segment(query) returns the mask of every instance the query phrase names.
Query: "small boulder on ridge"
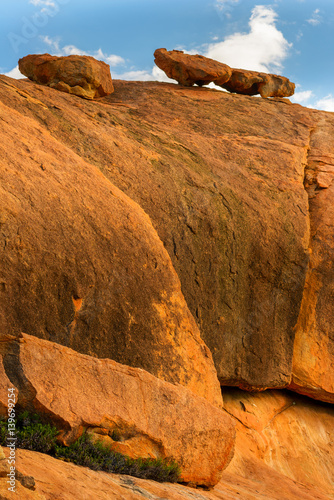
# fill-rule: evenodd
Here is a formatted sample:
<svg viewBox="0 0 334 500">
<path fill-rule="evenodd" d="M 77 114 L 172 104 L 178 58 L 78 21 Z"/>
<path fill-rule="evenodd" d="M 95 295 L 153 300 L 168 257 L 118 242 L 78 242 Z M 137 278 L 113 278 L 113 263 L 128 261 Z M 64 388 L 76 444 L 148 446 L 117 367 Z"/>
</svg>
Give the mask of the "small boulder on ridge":
<svg viewBox="0 0 334 500">
<path fill-rule="evenodd" d="M 105 96 L 114 92 L 109 65 L 90 56 L 82 56 L 74 55 L 63 57 L 52 56 L 48 54 L 34 55 L 28 55 L 18 61 L 19 71 L 31 80 L 43 85 L 47 85 L 52 88 L 88 99 L 92 99 Z"/>
<path fill-rule="evenodd" d="M 176 80 L 181 84 L 185 86 L 191 86 L 195 84 L 201 86 L 213 82 L 218 85 L 221 85 L 230 79 L 232 71 L 227 65 L 205 57 L 200 55 L 188 55 L 178 50 L 168 51 L 164 48 L 160 48 L 154 52 L 155 62 L 157 66 L 165 72 L 168 77 Z"/>
</svg>

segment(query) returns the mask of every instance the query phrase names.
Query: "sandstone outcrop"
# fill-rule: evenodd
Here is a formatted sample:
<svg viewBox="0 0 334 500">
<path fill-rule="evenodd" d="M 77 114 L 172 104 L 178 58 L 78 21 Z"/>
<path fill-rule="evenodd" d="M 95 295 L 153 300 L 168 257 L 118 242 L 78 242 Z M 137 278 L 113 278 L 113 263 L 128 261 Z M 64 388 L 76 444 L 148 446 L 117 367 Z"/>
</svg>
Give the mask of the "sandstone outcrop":
<svg viewBox="0 0 334 500">
<path fill-rule="evenodd" d="M 288 97 L 294 95 L 295 83 L 290 82 L 288 78 L 282 76 L 240 69 L 232 69 L 232 74 L 229 80 L 221 85 L 225 89 L 231 92 L 248 95 L 253 95 L 260 94 L 263 98 L 272 97 Z"/>
<path fill-rule="evenodd" d="M 333 266 L 334 254 L 334 118 L 332 113 L 322 114 L 322 119 L 318 126 L 311 135 L 310 146 L 306 171 L 306 185 L 310 198 L 310 219 L 311 227 L 310 248 L 311 252 L 304 293 L 295 337 L 291 388 L 314 398 L 329 402 L 334 404 L 334 270 Z"/>
<path fill-rule="evenodd" d="M 189 55 L 179 50 L 168 51 L 163 48 L 154 51 L 155 62 L 158 67 L 164 71 L 169 78 L 174 79 L 179 83 L 186 86 L 191 86 L 195 84 L 201 86 L 213 82 L 218 85 L 221 85 L 228 81 L 232 73 L 231 68 L 227 65 L 200 55 Z"/>
<path fill-rule="evenodd" d="M 98 101 L 74 101 L 68 96 L 26 81 L 15 81 L 1 77 L 0 98 L 22 123 L 37 124 L 36 138 L 43 134 L 43 142 L 33 142 L 34 155 L 44 166 L 39 178 L 35 167 L 36 183 L 48 177 L 48 165 L 52 164 L 52 151 L 71 151 L 74 165 L 68 186 L 76 186 L 76 176 L 82 175 L 82 161 L 96 165 L 104 176 L 139 204 L 149 215 L 171 259 L 182 284 L 182 291 L 203 338 L 212 351 L 221 384 L 254 389 L 288 386 L 291 381 L 295 328 L 299 314 L 309 256 L 309 224 L 308 196 L 304 186 L 304 169 L 312 152 L 311 131 L 321 130 L 322 120 L 329 114 L 280 101 L 258 99 L 201 88 L 178 87 L 173 84 L 117 81 L 115 93 Z M 101 344 L 100 354 L 126 364 L 134 364 L 150 371 L 148 364 L 140 365 L 136 348 L 124 356 L 133 341 L 125 344 L 122 356 L 118 355 L 116 339 L 111 349 L 106 352 L 106 333 L 90 344 Z M 26 318 L 20 324 L 20 330 L 35 334 L 32 314 L 27 306 L 32 296 L 28 273 L 24 281 L 30 291 L 23 294 L 24 308 L 14 293 L 12 301 L 18 309 L 15 318 Z M 68 256 L 74 255 L 84 243 L 75 246 L 70 232 L 65 232 L 57 251 L 61 256 L 68 247 Z M 72 323 L 74 312 L 71 293 L 65 302 L 40 299 L 45 312 L 51 303 L 71 305 L 63 323 Z M 41 151 L 51 140 L 48 162 L 43 163 Z M 128 313 L 124 312 L 125 319 L 135 304 L 130 298 Z M 74 274 L 81 276 L 82 270 L 78 264 Z M 131 276 L 140 266 L 134 265 L 129 271 Z M 27 164 L 32 153 L 23 152 Z M 143 303 L 146 320 L 151 315 Z M 163 373 L 167 368 L 159 368 L 152 374 Z M 59 207 L 57 222 L 64 217 Z M 170 324 L 170 317 L 165 317 L 165 326 Z M 162 366 L 156 357 L 152 364 Z M 131 322 L 132 332 L 139 327 Z M 96 200 L 83 205 L 95 206 Z M 62 325 L 63 338 L 68 338 Z M 160 339 L 164 339 L 162 324 Z M 142 284 L 149 278 L 143 275 Z M 115 314 L 123 309 L 115 307 Z M 78 212 L 82 203 L 78 200 Z M 45 334 L 45 338 L 57 340 Z"/>
<path fill-rule="evenodd" d="M 324 403 L 318 403 L 296 394 L 279 391 L 268 391 L 257 394 L 245 393 L 237 389 L 224 389 L 225 410 L 236 419 L 237 433 L 235 455 L 225 474 L 230 474 L 246 480 L 251 477 L 261 488 L 271 477 L 272 485 L 266 498 L 289 499 L 294 497 L 296 485 L 312 488 L 311 498 L 334 498 L 334 407 Z M 307 498 L 307 490 L 300 497 Z"/>
<path fill-rule="evenodd" d="M 140 207 L 117 188 L 94 166 L 85 161 L 70 148 L 64 145 L 33 119 L 12 108 L 8 100 L 6 106 L 0 106 L 2 142 L 0 164 L 1 231 L 0 236 L 1 281 L 0 288 L 0 317 L 1 331 L 13 334 L 23 331 L 70 347 L 82 353 L 102 357 L 108 357 L 125 364 L 142 368 L 165 380 L 181 384 L 219 406 L 221 402 L 221 393 L 210 351 L 201 339 L 199 331 L 182 294 L 179 280 L 168 255 L 149 218 Z M 52 116 L 56 101 L 46 110 L 38 104 L 32 104 Z M 11 97 L 17 98 L 15 92 L 5 85 Z M 56 94 L 70 100 L 66 94 Z M 47 87 L 41 87 L 54 95 Z"/>
<path fill-rule="evenodd" d="M 1 352 L 5 370 L 11 382 L 19 391 L 17 406 L 45 415 L 56 423 L 62 431 L 62 438 L 65 443 L 73 442 L 87 427 L 96 435 L 104 434 L 103 442 L 112 448 L 134 457 L 139 456 L 161 458 L 172 458 L 178 462 L 182 470 L 181 481 L 212 487 L 219 481 L 223 469 L 228 465 L 233 455 L 235 435 L 232 420 L 225 412 L 211 405 L 203 398 L 198 397 L 180 385 L 176 386 L 156 378 L 143 370 L 128 367 L 106 359 L 102 360 L 77 353 L 63 346 L 23 334 L 20 338 L 1 343 Z M 117 432 L 118 438 L 116 442 L 111 437 L 107 438 Z"/>
<path fill-rule="evenodd" d="M 40 84 L 47 85 L 61 91 L 88 99 L 93 99 L 111 94 L 114 91 L 110 71 L 109 65 L 90 56 L 83 56 L 73 55 L 62 57 L 52 56 L 48 54 L 36 54 L 26 56 L 18 61 L 19 69 L 21 73 L 30 79 Z"/>
<path fill-rule="evenodd" d="M 282 76 L 240 69 L 232 69 L 227 65 L 200 55 L 190 55 L 178 50 L 168 51 L 162 47 L 154 52 L 155 62 L 157 66 L 165 72 L 168 77 L 174 79 L 179 83 L 185 86 L 191 86 L 195 84 L 200 86 L 208 84 L 212 82 L 217 85 L 231 92 L 240 94 L 251 95 L 259 94 L 263 97 L 288 97 L 294 95 L 295 84 L 290 82 L 288 78 Z"/>
<path fill-rule="evenodd" d="M 202 396 L 209 393 L 212 401 L 221 402 L 208 351 L 200 339 L 194 317 L 212 351 L 222 384 L 256 390 L 285 387 L 331 403 L 333 395 L 333 334 L 332 285 L 333 225 L 332 221 L 333 119 L 329 113 L 306 109 L 282 99 L 265 100 L 196 87 L 190 88 L 155 82 L 115 82 L 115 93 L 97 101 L 84 101 L 30 82 L 0 77 L 1 146 L 0 247 L 2 265 L 0 277 L 0 317 L 3 332 L 16 333 L 23 330 L 85 352 L 147 369 L 173 383 L 182 383 Z M 275 391 L 252 394 L 224 388 L 225 408 L 237 421 L 236 454 L 213 492 L 191 491 L 192 498 L 268 500 L 326 500 L 333 496 L 333 407 L 295 394 Z M 180 500 L 191 493 L 180 485 L 169 486 L 87 471 L 87 495 L 94 479 L 100 482 L 103 500 L 113 491 L 117 500 L 154 496 Z M 23 473 L 36 477 L 36 492 L 65 490 L 64 474 L 86 481 L 77 467 L 37 456 L 34 474 L 30 461 L 35 454 L 18 450 Z M 6 356 L 6 371 L 0 367 L 0 412 L 6 412 L 7 385 L 17 373 L 20 402 L 36 398 L 29 379 L 20 379 L 20 370 L 9 368 L 11 356 Z M 144 436 L 117 444 L 132 454 L 149 446 Z M 110 443 L 107 427 L 95 422 L 88 429 L 95 436 L 104 434 Z M 48 404 L 48 390 L 54 391 L 52 381 L 38 397 Z M 37 364 L 28 375 L 43 383 Z M 83 492 L 81 485 L 69 484 L 69 498 L 76 498 L 74 487 Z M 173 267 L 180 278 L 186 305 Z M 48 468 L 49 485 L 42 482 Z M 150 307 L 159 299 L 164 307 Z M 108 287 L 110 272 L 115 286 Z M 78 334 L 71 337 L 73 323 Z M 9 335 L 0 346 L 8 345 Z"/>
</svg>

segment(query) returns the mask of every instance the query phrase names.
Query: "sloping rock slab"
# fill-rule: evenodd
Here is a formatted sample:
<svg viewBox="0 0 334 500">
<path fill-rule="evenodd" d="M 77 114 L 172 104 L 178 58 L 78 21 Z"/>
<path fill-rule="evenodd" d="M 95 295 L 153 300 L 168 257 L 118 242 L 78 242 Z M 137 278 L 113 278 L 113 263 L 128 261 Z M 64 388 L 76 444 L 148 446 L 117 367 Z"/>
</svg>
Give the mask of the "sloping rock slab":
<svg viewBox="0 0 334 500">
<path fill-rule="evenodd" d="M 21 469 L 25 474 L 34 476 L 36 484 L 36 493 L 44 495 L 47 500 L 92 500 L 163 500 L 264 500 L 330 500 L 328 494 L 320 492 L 317 488 L 294 481 L 266 466 L 254 465 L 247 478 L 228 472 L 229 468 L 223 472 L 223 477 L 216 487 L 210 491 L 191 488 L 180 484 L 160 483 L 128 476 L 95 471 L 56 459 L 40 453 L 18 449 L 17 454 L 17 461 Z M 11 500 L 26 500 L 21 496 L 13 494 L 4 498 Z M 8 456 L 8 448 L 4 451 Z"/>
<path fill-rule="evenodd" d="M 212 487 L 219 481 L 222 471 L 232 459 L 235 435 L 232 420 L 226 413 L 211 405 L 204 399 L 196 396 L 180 385 L 176 386 L 156 378 L 143 370 L 131 368 L 106 359 L 102 360 L 79 354 L 65 347 L 24 334 L 20 338 L 1 343 L 3 362 L 7 375 L 20 392 L 17 406 L 32 408 L 54 420 L 63 431 L 63 438 L 66 443 L 76 439 L 85 428 L 101 428 L 111 434 L 116 431 L 121 442 L 129 444 L 130 449 L 135 446 L 139 437 L 142 451 L 144 440 L 146 447 L 146 456 L 171 457 L 181 465 L 183 481 Z"/>
<path fill-rule="evenodd" d="M 82 56 L 74 55 L 63 57 L 52 56 L 48 54 L 33 54 L 20 59 L 18 63 L 20 72 L 32 80 L 38 83 L 49 86 L 58 90 L 79 96 L 88 99 L 92 99 L 105 96 L 110 94 L 114 91 L 110 71 L 109 65 L 102 61 L 99 61 L 89 56 Z"/>
<path fill-rule="evenodd" d="M 183 51 L 175 50 L 171 51 L 161 48 L 154 51 L 155 62 L 157 66 L 165 72 L 168 77 L 177 80 L 181 85 L 190 86 L 196 84 L 200 86 L 208 84 L 211 82 L 221 85 L 230 78 L 232 71 L 227 65 L 200 55 L 192 55 L 184 54 Z"/>
<path fill-rule="evenodd" d="M 141 208 L 103 176 L 97 168 L 81 159 L 76 153 L 53 137 L 34 120 L 7 106 L 0 106 L 0 131 L 2 139 L 0 146 L 0 258 L 1 264 L 0 287 L 0 331 L 14 334 L 23 331 L 70 347 L 82 353 L 100 357 L 108 357 L 122 363 L 142 368 L 165 380 L 182 384 L 217 405 L 222 403 L 220 387 L 210 352 L 202 340 L 197 326 L 182 294 L 179 280 L 168 255 L 149 218 Z M 67 94 L 56 93 L 57 97 L 74 102 Z M 55 93 L 44 87 L 55 99 Z M 6 87 L 13 97 L 12 87 Z M 88 100 L 81 103 L 94 106 Z M 23 82 L 33 87 L 32 82 Z"/>
</svg>

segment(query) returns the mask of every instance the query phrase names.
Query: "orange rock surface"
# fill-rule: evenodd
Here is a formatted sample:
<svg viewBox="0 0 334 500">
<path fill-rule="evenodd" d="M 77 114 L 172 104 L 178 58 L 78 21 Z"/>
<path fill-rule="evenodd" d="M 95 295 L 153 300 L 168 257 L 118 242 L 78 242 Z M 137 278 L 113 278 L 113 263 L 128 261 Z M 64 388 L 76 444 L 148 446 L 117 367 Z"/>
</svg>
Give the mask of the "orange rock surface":
<svg viewBox="0 0 334 500">
<path fill-rule="evenodd" d="M 28 81 L 16 81 L 1 76 L 0 89 L 3 134 L 2 175 L 9 175 L 8 165 L 14 165 L 11 172 L 13 191 L 9 198 L 14 210 L 8 214 L 2 208 L 2 248 L 16 248 L 12 267 L 20 259 L 20 287 L 16 281 L 6 290 L 5 276 L 0 287 L 2 324 L 17 325 L 17 329 L 63 343 L 87 353 L 110 357 L 120 362 L 142 367 L 161 377 L 199 387 L 202 395 L 211 387 L 212 401 L 219 398 L 210 362 L 210 354 L 200 340 L 196 321 L 202 337 L 211 350 L 221 383 L 251 389 L 289 386 L 293 372 L 293 388 L 330 402 L 332 397 L 333 347 L 331 298 L 331 181 L 333 157 L 331 114 L 303 108 L 283 99 L 264 100 L 199 88 L 181 88 L 177 85 L 152 82 L 115 82 L 115 93 L 96 102 L 81 101 Z M 121 246 L 117 237 L 108 236 L 109 226 L 115 222 L 115 198 L 90 194 L 98 179 L 105 186 L 115 184 L 150 215 L 154 229 L 143 248 L 143 236 L 135 228 L 146 228 L 146 223 L 123 224 L 135 238 Z M 113 279 L 118 285 L 105 291 L 110 271 L 109 244 L 113 247 Z M 39 274 L 44 262 L 49 282 L 57 282 L 59 291 L 44 282 L 41 291 Z M 20 229 L 14 225 L 10 234 L 6 225 L 15 220 L 16 213 L 23 217 Z M 92 219 L 103 212 L 106 218 L 95 231 Z M 91 262 L 96 266 L 96 248 L 103 264 L 97 270 L 98 282 Z M 201 368 L 191 381 L 187 380 L 190 366 Z M 126 281 L 128 275 L 136 276 L 131 293 L 123 293 L 134 280 Z M 122 265 L 121 248 L 127 248 L 126 253 L 127 269 Z M 184 349 L 185 339 L 196 337 L 195 343 Z M 130 250 L 135 241 L 141 241 L 141 250 Z M 34 243 L 34 251 L 24 250 L 28 240 Z M 44 261 L 39 257 L 26 269 L 34 254 L 43 255 Z M 177 343 L 177 356 L 166 354 Z M 68 325 L 74 325 L 75 336 L 70 337 Z M 173 267 L 181 281 L 183 300 Z M 32 233 L 23 239 L 19 231 Z M 34 239 L 38 226 L 44 230 Z M 161 241 L 169 254 L 172 264 L 164 252 Z M 158 340 L 152 344 L 149 331 Z M 18 122 L 21 127 L 20 133 L 14 132 Z M 64 221 L 60 234 L 58 220 Z M 318 301 L 319 278 L 322 291 Z M 52 193 L 48 193 L 48 184 L 52 182 Z M 138 205 L 133 204 L 133 214 L 138 211 Z M 40 191 L 43 195 L 43 207 L 39 200 Z M 149 219 L 141 212 L 140 221 Z"/>
<path fill-rule="evenodd" d="M 231 68 L 227 65 L 200 55 L 192 55 L 184 54 L 183 51 L 175 50 L 171 51 L 161 48 L 154 51 L 155 62 L 159 68 L 163 70 L 169 78 L 175 79 L 179 83 L 186 86 L 191 86 L 195 84 L 201 86 L 213 82 L 218 85 L 224 84 L 230 77 L 232 73 Z"/>
<path fill-rule="evenodd" d="M 23 222 L 21 231 L 43 231 L 34 241 L 34 251 L 24 253 L 26 259 L 36 258 L 36 263 L 27 270 L 22 266 L 23 286 L 13 291 L 7 316 L 13 325 L 13 308 L 20 330 L 64 343 L 76 349 L 90 338 L 88 354 L 97 353 L 123 363 L 139 366 L 160 376 L 171 369 L 166 368 L 168 345 L 177 343 L 179 351 L 173 362 L 185 378 L 191 371 L 184 366 L 184 355 L 195 368 L 203 364 L 196 378 L 198 385 L 204 373 L 207 352 L 185 347 L 189 331 L 198 338 L 194 317 L 202 337 L 211 350 L 221 383 L 253 388 L 283 387 L 290 383 L 294 329 L 299 312 L 308 258 L 309 227 L 307 195 L 303 186 L 304 168 L 310 132 L 316 121 L 311 111 L 284 102 L 255 99 L 202 88 L 180 88 L 174 84 L 117 82 L 115 93 L 96 102 L 78 101 L 70 96 L 30 82 L 2 79 L 0 94 L 13 118 L 3 128 L 12 136 L 17 122 L 21 120 L 20 134 L 8 139 L 7 155 L 21 154 L 25 161 L 20 165 L 34 181 L 24 188 L 30 192 L 22 193 L 24 213 L 33 223 Z M 165 256 L 157 256 L 151 249 L 163 250 L 156 234 L 146 240 L 145 249 L 140 250 L 145 223 L 136 221 L 133 207 L 134 222 L 126 218 L 126 209 L 121 209 L 119 232 L 108 233 L 116 221 L 117 197 L 103 194 L 97 184 L 115 185 L 141 206 L 150 217 L 181 281 L 182 291 L 192 315 L 185 313 L 185 304 L 178 285 L 171 278 L 173 271 Z M 48 278 L 36 278 L 36 288 L 31 287 L 31 268 L 41 275 L 38 255 L 43 255 Z M 73 297 L 86 299 L 76 315 Z M 33 219 L 36 212 L 49 223 L 46 227 Z M 67 332 L 75 316 L 73 336 Z M 65 181 L 59 183 L 59 168 Z M 7 174 L 17 178 L 14 168 Z M 152 331 L 157 342 L 150 342 Z M 37 283 L 43 281 L 41 294 Z M 56 281 L 59 291 L 50 285 Z"/>
<path fill-rule="evenodd" d="M 310 260 L 301 309 L 297 326 L 294 347 L 292 381 L 291 388 L 314 398 L 334 403 L 334 269 L 333 265 L 334 255 L 334 118 L 332 113 L 324 114 L 318 126 L 312 134 L 306 172 L 306 186 L 310 196 L 310 218 L 311 226 L 310 249 Z"/>
<path fill-rule="evenodd" d="M 48 54 L 36 54 L 26 56 L 19 60 L 18 66 L 21 73 L 37 83 L 50 86 L 52 88 L 87 99 L 92 99 L 105 96 L 111 94 L 114 90 L 111 78 L 109 65 L 102 61 L 99 61 L 89 56 L 83 56 L 73 55 L 62 57 L 52 56 Z"/>
<path fill-rule="evenodd" d="M 312 498 L 317 498 L 316 492 L 326 498 L 334 498 L 334 408 L 328 404 L 315 402 L 307 398 L 292 393 L 277 391 L 267 391 L 256 394 L 245 393 L 237 389 L 224 389 L 225 410 L 237 420 L 237 438 L 234 458 L 226 472 L 245 479 L 251 478 L 259 483 L 260 492 L 263 483 L 266 483 L 265 477 L 272 473 L 273 491 L 277 494 L 273 498 L 290 498 L 286 487 L 292 481 L 297 485 L 302 485 L 309 488 L 314 492 Z"/>
<path fill-rule="evenodd" d="M 210 352 L 200 337 L 199 330 L 182 294 L 179 280 L 168 255 L 149 218 L 139 206 L 111 183 L 95 166 L 85 161 L 74 151 L 55 138 L 36 119 L 23 115 L 10 100 L 0 107 L 0 128 L 3 139 L 0 146 L 1 248 L 0 323 L 2 332 L 15 333 L 22 331 L 66 345 L 80 352 L 101 357 L 109 357 L 126 364 L 143 368 L 157 376 L 174 383 L 181 383 L 218 406 L 222 403 L 219 384 Z M 27 100 L 35 109 L 52 114 L 56 101 L 49 107 L 4 82 L 1 88 L 12 97 Z M 58 96 L 73 100 L 71 96 L 29 83 L 34 87 L 51 92 L 54 100 Z"/>
<path fill-rule="evenodd" d="M 259 94 L 263 97 L 288 97 L 294 95 L 295 83 L 290 82 L 288 78 L 282 76 L 258 72 L 240 69 L 232 69 L 232 75 L 228 81 L 221 85 L 222 87 L 231 92 L 248 95 L 255 95 Z"/>
<path fill-rule="evenodd" d="M 176 50 L 168 51 L 162 47 L 154 52 L 155 62 L 159 68 L 163 70 L 169 78 L 175 79 L 179 83 L 186 86 L 191 86 L 195 84 L 200 86 L 208 84 L 212 82 L 231 92 L 248 95 L 254 95 L 259 94 L 263 97 L 288 97 L 294 94 L 295 84 L 289 81 L 288 78 L 282 76 L 240 69 L 232 69 L 225 64 L 200 55 L 196 55 L 184 54 L 184 51 Z"/>
<path fill-rule="evenodd" d="M 80 354 L 63 346 L 23 334 L 19 339 L 1 343 L 1 353 L 5 370 L 12 384 L 19 389 L 18 405 L 44 415 L 56 423 L 62 431 L 62 438 L 66 444 L 74 441 L 87 428 L 100 435 L 101 429 L 110 435 L 107 445 L 128 455 L 161 458 L 173 458 L 181 467 L 183 481 L 212 487 L 219 481 L 222 471 L 232 459 L 235 439 L 234 425 L 230 416 L 189 391 L 180 385 L 176 386 L 156 378 L 143 370 L 128 367 L 107 359 L 101 360 Z M 116 431 L 123 449 L 119 449 L 119 441 L 113 442 L 112 433 Z"/>
</svg>

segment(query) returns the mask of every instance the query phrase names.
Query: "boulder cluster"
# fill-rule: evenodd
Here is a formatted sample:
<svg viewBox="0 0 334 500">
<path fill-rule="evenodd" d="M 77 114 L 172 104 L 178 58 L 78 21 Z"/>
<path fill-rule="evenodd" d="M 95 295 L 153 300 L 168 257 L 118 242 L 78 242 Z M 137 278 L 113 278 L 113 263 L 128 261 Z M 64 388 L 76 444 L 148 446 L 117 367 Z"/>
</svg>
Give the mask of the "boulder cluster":
<svg viewBox="0 0 334 500">
<path fill-rule="evenodd" d="M 216 85 L 230 92 L 247 95 L 254 95 L 259 94 L 263 97 L 288 97 L 294 94 L 295 84 L 289 81 L 286 77 L 260 72 L 231 68 L 227 65 L 200 55 L 190 55 L 186 54 L 182 51 L 176 50 L 168 51 L 164 48 L 159 48 L 154 53 L 156 65 L 165 72 L 168 77 L 176 80 L 181 84 L 185 86 L 191 86 L 195 84 L 199 86 L 207 85 L 212 82 Z"/>
<path fill-rule="evenodd" d="M 156 65 L 165 72 L 168 77 L 174 79 L 180 84 L 187 86 L 197 85 L 202 86 L 212 82 L 226 90 L 239 94 L 252 95 L 259 94 L 263 97 L 287 97 L 294 94 L 295 84 L 289 81 L 286 77 L 259 72 L 231 68 L 227 65 L 200 55 L 190 55 L 178 50 L 168 51 L 162 47 L 154 52 Z M 97 60 L 89 56 L 80 56 L 74 55 L 63 57 L 52 56 L 48 54 L 35 55 L 29 55 L 19 60 L 19 70 L 31 80 L 58 90 L 79 96 L 88 99 L 93 99 L 110 95 L 114 90 L 109 67 L 106 63 Z"/>
</svg>

